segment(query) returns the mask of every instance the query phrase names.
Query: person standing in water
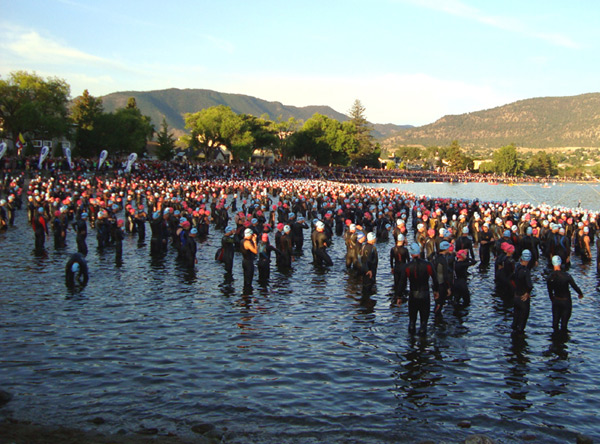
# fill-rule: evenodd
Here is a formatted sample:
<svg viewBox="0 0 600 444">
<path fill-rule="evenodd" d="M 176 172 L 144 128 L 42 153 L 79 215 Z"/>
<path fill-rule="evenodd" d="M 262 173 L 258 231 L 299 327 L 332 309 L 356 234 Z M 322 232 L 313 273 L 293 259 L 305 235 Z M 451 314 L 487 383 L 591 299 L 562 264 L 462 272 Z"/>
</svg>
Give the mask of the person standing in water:
<svg viewBox="0 0 600 444">
<path fill-rule="evenodd" d="M 571 286 L 577 293 L 580 300 L 584 297 L 583 293 L 574 281 L 571 275 L 567 272 L 561 270 L 562 260 L 560 256 L 556 255 L 552 257 L 553 270 L 547 278 L 547 287 L 549 296 L 552 303 L 552 325 L 554 333 L 566 333 L 569 320 L 572 313 L 572 302 L 570 288 Z"/>
<path fill-rule="evenodd" d="M 530 306 L 531 292 L 533 288 L 531 277 L 531 271 L 528 264 L 532 257 L 531 252 L 526 249 L 522 251 L 520 261 L 515 267 L 513 276 L 514 286 L 514 301 L 513 322 L 512 327 L 513 333 L 524 334 L 530 311 Z"/>
<path fill-rule="evenodd" d="M 257 236 L 251 228 L 246 228 L 244 232 L 244 237 L 241 243 L 242 265 L 244 277 L 244 293 L 249 293 L 252 289 L 252 281 L 254 276 L 255 268 L 254 262 L 258 252 L 257 245 Z"/>
<path fill-rule="evenodd" d="M 417 317 L 420 317 L 420 324 L 419 335 L 425 335 L 427 330 L 427 326 L 430 310 L 429 280 L 431 277 L 434 297 L 437 300 L 439 296 L 437 276 L 431 263 L 420 258 L 421 249 L 418 243 L 412 243 L 409 247 L 409 252 L 412 258 L 411 262 L 406 267 L 405 272 L 402 276 L 402 288 L 406 288 L 407 279 L 410 283 L 409 298 L 409 334 L 415 334 Z"/>
<path fill-rule="evenodd" d="M 65 274 L 66 286 L 71 289 L 75 288 L 77 286 L 84 287 L 87 283 L 89 279 L 89 276 L 87 263 L 84 258 L 80 253 L 73 253 L 71 256 L 65 267 Z"/>
<path fill-rule="evenodd" d="M 373 288 L 375 284 L 378 264 L 378 253 L 375 244 L 377 239 L 375 233 L 371 232 L 367 234 L 367 242 L 363 246 L 361 252 L 361 266 L 363 277 L 362 281 L 363 285 L 362 292 L 364 297 L 373 294 Z"/>
</svg>

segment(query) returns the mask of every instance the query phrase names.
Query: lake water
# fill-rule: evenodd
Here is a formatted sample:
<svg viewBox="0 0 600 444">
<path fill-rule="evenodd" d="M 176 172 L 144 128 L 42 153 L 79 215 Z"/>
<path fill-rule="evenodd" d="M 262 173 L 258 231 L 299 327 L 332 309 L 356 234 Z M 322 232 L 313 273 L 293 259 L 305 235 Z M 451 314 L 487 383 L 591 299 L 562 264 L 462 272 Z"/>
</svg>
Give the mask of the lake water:
<svg viewBox="0 0 600 444">
<path fill-rule="evenodd" d="M 527 439 L 547 443 L 574 442 L 578 432 L 600 440 L 600 353 L 597 329 L 600 322 L 599 279 L 594 265 L 584 265 L 575 257 L 572 273 L 587 297 L 582 301 L 575 300 L 568 341 L 551 339 L 551 311 L 544 280 L 547 271 L 541 266 L 533 272 L 535 288 L 531 314 L 524 339 L 510 339 L 511 309 L 493 294 L 493 271 L 471 274 L 472 306 L 458 313 L 447 305 L 442 325 L 431 324 L 426 338 L 414 338 L 407 333 L 407 306 L 390 306 L 393 281 L 388 263 L 390 244 L 378 244 L 380 258 L 377 291 L 370 304 L 360 304 L 360 282 L 345 272 L 343 240 L 336 238 L 330 252 L 335 264 L 327 270 L 314 268 L 308 242 L 287 275 L 272 269 L 270 285 L 262 289 L 256 282 L 252 296 L 242 296 L 241 258 L 236 255 L 233 281 L 228 281 L 214 256 L 222 235 L 214 230 L 198 248 L 199 263 L 191 273 L 178 265 L 173 250 L 161 261 L 152 261 L 148 244 L 139 246 L 136 238 L 126 237 L 122 267 L 115 264 L 113 251 L 97 252 L 93 229 L 88 236 L 90 281 L 83 291 L 71 294 L 64 286 L 64 265 L 75 248 L 74 233 L 69 233 L 67 250 L 55 252 L 47 239 L 47 256 L 34 256 L 34 240 L 24 212 L 18 212 L 16 227 L 1 235 L 0 312 L 0 387 L 15 396 L 0 412 L 1 416 L 113 433 L 122 429 L 132 432 L 148 427 L 193 438 L 192 425 L 212 423 L 228 442 L 290 443 L 307 442 L 417 442 L 424 439 L 457 443 L 472 433 L 484 433 L 503 443 L 519 443 Z M 558 202 L 598 210 L 598 186 L 513 187 L 478 184 L 408 184 L 395 186 L 422 194 L 486 199 Z M 457 426 L 462 419 L 472 422 L 469 430 Z M 96 426 L 89 421 L 101 416 L 106 423 Z"/>
</svg>

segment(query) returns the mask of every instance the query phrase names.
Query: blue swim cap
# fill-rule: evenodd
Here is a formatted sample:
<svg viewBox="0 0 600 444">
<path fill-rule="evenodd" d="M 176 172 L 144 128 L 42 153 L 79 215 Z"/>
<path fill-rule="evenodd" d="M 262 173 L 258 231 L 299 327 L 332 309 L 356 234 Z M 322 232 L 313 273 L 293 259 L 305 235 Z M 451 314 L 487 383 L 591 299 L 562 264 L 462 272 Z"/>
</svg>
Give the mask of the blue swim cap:
<svg viewBox="0 0 600 444">
<path fill-rule="evenodd" d="M 405 241 L 405 237 L 401 232 L 399 235 L 398 233 L 397 240 L 398 242 L 402 242 Z"/>
<path fill-rule="evenodd" d="M 462 232 L 463 234 L 467 234 L 469 232 L 469 228 L 465 226 L 464 228 L 463 226 Z"/>
<path fill-rule="evenodd" d="M 228 225 L 225 229 L 225 233 L 229 233 L 236 230 L 236 227 L 232 225 Z"/>
<path fill-rule="evenodd" d="M 197 234 L 198 232 L 197 228 L 192 228 L 190 232 L 190 234 Z"/>
<path fill-rule="evenodd" d="M 450 248 L 450 243 L 447 241 L 442 241 L 439 245 L 440 250 L 444 251 Z"/>
<path fill-rule="evenodd" d="M 180 212 L 179 210 L 175 210 L 173 214 L 176 216 L 177 216 L 181 213 Z"/>
<path fill-rule="evenodd" d="M 562 260 L 560 256 L 556 255 L 552 257 L 552 265 L 555 266 L 560 266 L 562 264 Z"/>
<path fill-rule="evenodd" d="M 79 271 L 80 267 L 79 263 L 78 262 L 74 262 L 71 267 L 71 271 L 74 273 L 77 273 Z"/>
<path fill-rule="evenodd" d="M 531 235 L 533 232 L 533 228 L 531 227 L 527 227 L 526 232 L 527 235 Z"/>
<path fill-rule="evenodd" d="M 410 244 L 408 249 L 411 256 L 416 256 L 420 254 L 421 250 L 419 244 L 413 242 L 413 243 Z"/>
<path fill-rule="evenodd" d="M 365 238 L 365 234 L 362 232 L 358 232 L 357 236 L 357 240 L 361 240 Z"/>
<path fill-rule="evenodd" d="M 160 216 L 160 212 L 156 211 L 157 212 L 154 212 L 152 217 L 153 217 L 154 220 L 158 219 Z"/>
<path fill-rule="evenodd" d="M 253 218 L 252 220 L 251 218 L 251 223 L 254 224 L 255 224 L 259 221 L 255 218 Z"/>
<path fill-rule="evenodd" d="M 184 217 L 182 217 L 179 219 L 179 223 L 181 224 L 187 221 L 188 220 Z"/>
<path fill-rule="evenodd" d="M 39 213 L 44 213 L 44 209 L 43 207 L 39 207 L 38 210 Z"/>
<path fill-rule="evenodd" d="M 511 231 L 509 230 L 505 230 L 503 234 L 504 237 L 510 237 L 511 235 Z"/>
<path fill-rule="evenodd" d="M 521 256 L 521 260 L 526 261 L 530 261 L 532 257 L 531 251 L 527 249 L 526 249 L 522 251 Z"/>
<path fill-rule="evenodd" d="M 81 218 L 86 218 L 88 217 L 88 213 L 86 212 L 84 212 L 81 214 Z"/>
</svg>

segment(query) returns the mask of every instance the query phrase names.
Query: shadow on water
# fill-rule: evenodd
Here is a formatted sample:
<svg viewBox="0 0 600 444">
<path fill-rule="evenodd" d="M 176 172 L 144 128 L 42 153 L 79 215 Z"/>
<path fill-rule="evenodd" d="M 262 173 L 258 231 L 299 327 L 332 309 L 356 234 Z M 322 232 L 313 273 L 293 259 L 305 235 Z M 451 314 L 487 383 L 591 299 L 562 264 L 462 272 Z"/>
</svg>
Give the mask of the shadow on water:
<svg viewBox="0 0 600 444">
<path fill-rule="evenodd" d="M 509 365 L 509 371 L 505 378 L 506 384 L 508 389 L 505 393 L 513 401 L 508 407 L 519 412 L 525 411 L 533 406 L 533 402 L 526 399 L 529 392 L 529 384 L 528 375 L 530 370 L 529 366 L 530 360 L 529 356 L 528 343 L 525 335 L 515 334 L 511 338 L 511 345 L 506 354 L 507 361 Z"/>
</svg>

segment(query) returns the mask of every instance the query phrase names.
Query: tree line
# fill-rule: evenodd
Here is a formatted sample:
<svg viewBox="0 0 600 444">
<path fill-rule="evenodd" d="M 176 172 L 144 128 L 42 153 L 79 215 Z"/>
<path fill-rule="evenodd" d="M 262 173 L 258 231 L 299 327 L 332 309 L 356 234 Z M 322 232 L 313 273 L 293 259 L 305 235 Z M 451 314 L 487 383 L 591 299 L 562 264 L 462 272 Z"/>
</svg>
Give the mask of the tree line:
<svg viewBox="0 0 600 444">
<path fill-rule="evenodd" d="M 256 149 L 272 151 L 281 160 L 307 158 L 319 165 L 379 166 L 380 146 L 374 142 L 371 125 L 365 117 L 365 109 L 357 99 L 349 110 L 350 120 L 343 123 L 317 113 L 304 122 L 292 118 L 272 120 L 266 115 L 259 117 L 246 114 L 237 114 L 225 105 L 215 106 L 184 115 L 186 127 L 189 133 L 177 140 L 170 131 L 164 117 L 158 132 L 149 117 L 142 114 L 134 98 L 130 98 L 125 106 L 109 113 L 104 111 L 101 98 L 94 97 L 86 90 L 77 98 L 70 100 L 70 86 L 62 79 L 52 77 L 45 79 L 34 73 L 16 71 L 0 81 L 0 118 L 2 137 L 16 142 L 21 134 L 27 140 L 24 155 L 33 154 L 32 140 L 48 140 L 65 138 L 74 142 L 72 155 L 90 158 L 97 157 L 102 150 L 106 150 L 112 155 L 121 155 L 133 152 L 143 156 L 148 141 L 156 139 L 158 146 L 156 155 L 163 160 L 172 160 L 177 147 L 187 150 L 189 156 L 213 160 L 220 149 L 225 148 L 231 152 L 235 160 L 248 161 Z M 60 142 L 54 148 L 54 156 L 61 156 Z"/>
<path fill-rule="evenodd" d="M 540 150 L 529 156 L 520 154 L 513 143 L 495 150 L 490 161 L 484 162 L 479 165 L 477 171 L 481 173 L 490 173 L 514 176 L 523 175 L 545 177 L 559 175 L 558 163 L 560 158 Z M 452 172 L 468 171 L 472 172 L 476 171 L 474 159 L 465 152 L 455 139 L 450 146 L 444 147 L 431 146 L 426 148 L 415 146 L 405 146 L 395 149 L 395 156 L 401 160 L 400 167 L 405 168 L 412 164 L 427 169 L 442 167 Z"/>
</svg>

